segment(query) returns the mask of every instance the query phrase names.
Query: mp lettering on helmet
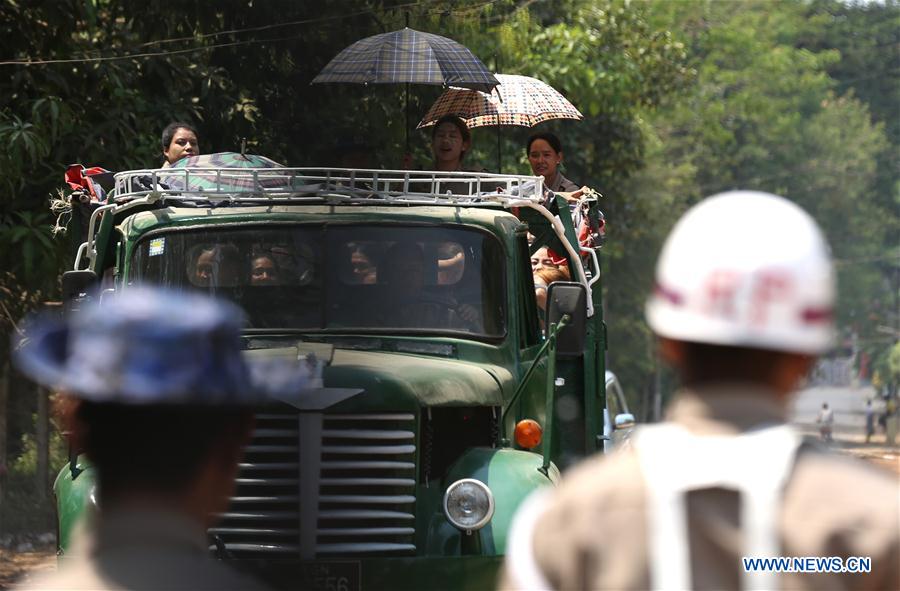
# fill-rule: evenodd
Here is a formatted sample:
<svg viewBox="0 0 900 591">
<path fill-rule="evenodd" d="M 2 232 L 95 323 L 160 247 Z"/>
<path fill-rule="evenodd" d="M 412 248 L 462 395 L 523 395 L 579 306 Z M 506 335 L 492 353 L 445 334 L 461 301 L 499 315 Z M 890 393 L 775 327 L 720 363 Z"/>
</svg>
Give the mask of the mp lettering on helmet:
<svg viewBox="0 0 900 591">
<path fill-rule="evenodd" d="M 743 278 L 740 272 L 725 270 L 716 270 L 711 273 L 707 279 L 704 291 L 706 296 L 705 310 L 708 315 L 728 318 L 734 318 L 736 314 L 735 298 Z"/>
<path fill-rule="evenodd" d="M 656 334 L 671 339 L 728 346 L 737 346 L 816 354 L 824 352 L 832 345 L 834 333 L 832 310 L 835 298 L 834 271 L 827 242 L 812 217 L 795 204 L 782 197 L 753 191 L 732 191 L 705 199 L 690 209 L 676 224 L 664 243 L 656 268 L 656 286 L 648 301 L 646 310 L 648 323 Z M 761 235 L 758 227 L 747 223 L 748 219 L 765 220 L 765 234 Z"/>
<path fill-rule="evenodd" d="M 782 301 L 790 296 L 791 288 L 791 280 L 789 276 L 776 270 L 765 270 L 747 274 L 732 270 L 715 270 L 706 279 L 704 311 L 707 315 L 727 319 L 739 319 L 739 315 L 746 314 L 745 320 L 752 325 L 761 326 L 768 323 L 770 307 Z M 749 294 L 745 302 L 743 294 Z"/>
<path fill-rule="evenodd" d="M 755 284 L 750 305 L 750 322 L 757 325 L 765 325 L 768 320 L 768 311 L 771 306 L 790 297 L 792 289 L 791 277 L 779 271 L 769 270 L 758 273 L 755 278 Z"/>
</svg>

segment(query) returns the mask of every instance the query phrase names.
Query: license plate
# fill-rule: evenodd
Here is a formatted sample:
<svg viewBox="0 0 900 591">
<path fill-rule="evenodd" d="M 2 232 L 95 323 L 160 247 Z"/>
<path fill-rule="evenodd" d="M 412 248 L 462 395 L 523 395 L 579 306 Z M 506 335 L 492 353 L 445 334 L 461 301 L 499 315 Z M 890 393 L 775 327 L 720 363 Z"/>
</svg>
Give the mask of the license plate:
<svg viewBox="0 0 900 591">
<path fill-rule="evenodd" d="M 361 591 L 361 567 L 360 562 L 348 561 L 335 561 L 331 562 L 320 562 L 304 564 L 302 568 L 302 576 L 303 584 L 301 588 L 316 591 Z"/>
</svg>

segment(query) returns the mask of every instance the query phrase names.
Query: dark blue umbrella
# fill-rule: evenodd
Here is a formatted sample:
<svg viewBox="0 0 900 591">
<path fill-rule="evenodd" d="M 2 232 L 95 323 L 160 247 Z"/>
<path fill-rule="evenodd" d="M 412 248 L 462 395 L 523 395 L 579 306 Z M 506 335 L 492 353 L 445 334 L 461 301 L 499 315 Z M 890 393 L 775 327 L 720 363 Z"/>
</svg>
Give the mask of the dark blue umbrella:
<svg viewBox="0 0 900 591">
<path fill-rule="evenodd" d="M 500 83 L 481 61 L 469 49 L 450 39 L 438 35 L 417 31 L 407 27 L 397 31 L 367 37 L 345 48 L 313 79 L 312 83 L 336 82 L 369 84 L 412 83 L 462 87 L 489 92 Z M 409 126 L 407 121 L 407 148 Z M 408 108 L 408 85 L 406 103 Z"/>
</svg>

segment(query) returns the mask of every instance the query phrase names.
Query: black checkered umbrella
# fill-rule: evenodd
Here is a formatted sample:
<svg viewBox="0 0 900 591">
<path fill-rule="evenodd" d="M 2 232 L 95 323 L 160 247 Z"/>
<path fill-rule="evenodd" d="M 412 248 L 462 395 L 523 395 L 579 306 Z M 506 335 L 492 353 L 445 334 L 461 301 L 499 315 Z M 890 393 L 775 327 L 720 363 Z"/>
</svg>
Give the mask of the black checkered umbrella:
<svg viewBox="0 0 900 591">
<path fill-rule="evenodd" d="M 450 39 L 434 34 L 417 31 L 408 27 L 397 31 L 367 37 L 345 48 L 314 78 L 313 83 L 337 82 L 370 84 L 393 83 L 409 83 L 453 86 L 489 92 L 500 83 L 480 60 L 466 47 Z"/>
<path fill-rule="evenodd" d="M 344 83 L 379 84 L 402 83 L 426 84 L 461 87 L 488 92 L 500 83 L 480 60 L 466 47 L 450 39 L 438 35 L 417 31 L 407 27 L 397 31 L 367 37 L 345 48 L 313 79 L 313 83 L 339 82 Z"/>
</svg>

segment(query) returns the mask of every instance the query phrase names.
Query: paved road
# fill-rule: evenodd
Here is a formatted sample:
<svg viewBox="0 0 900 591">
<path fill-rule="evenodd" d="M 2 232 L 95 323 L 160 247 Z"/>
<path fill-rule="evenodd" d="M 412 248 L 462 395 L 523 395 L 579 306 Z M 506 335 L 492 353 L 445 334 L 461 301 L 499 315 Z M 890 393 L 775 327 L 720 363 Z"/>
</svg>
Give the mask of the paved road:
<svg viewBox="0 0 900 591">
<path fill-rule="evenodd" d="M 799 429 L 806 433 L 818 437 L 817 416 L 823 402 L 827 402 L 834 411 L 835 422 L 833 432 L 835 450 L 870 460 L 900 474 L 900 447 L 886 445 L 884 432 L 879 427 L 869 443 L 865 443 L 865 402 L 871 398 L 877 415 L 884 411 L 883 401 L 874 398 L 874 390 L 870 387 L 853 388 L 849 387 L 815 387 L 801 391 L 795 398 L 792 413 L 792 420 Z"/>
<path fill-rule="evenodd" d="M 870 387 L 851 388 L 847 387 L 815 387 L 801 391 L 796 398 L 792 414 L 792 420 L 799 426 L 805 428 L 811 427 L 815 429 L 816 419 L 823 403 L 827 402 L 834 411 L 835 422 L 834 427 L 835 433 L 849 434 L 855 432 L 864 435 L 865 419 L 864 411 L 866 400 L 874 398 L 874 389 Z M 881 412 L 883 405 L 880 400 L 875 400 L 873 405 L 877 412 Z"/>
</svg>

